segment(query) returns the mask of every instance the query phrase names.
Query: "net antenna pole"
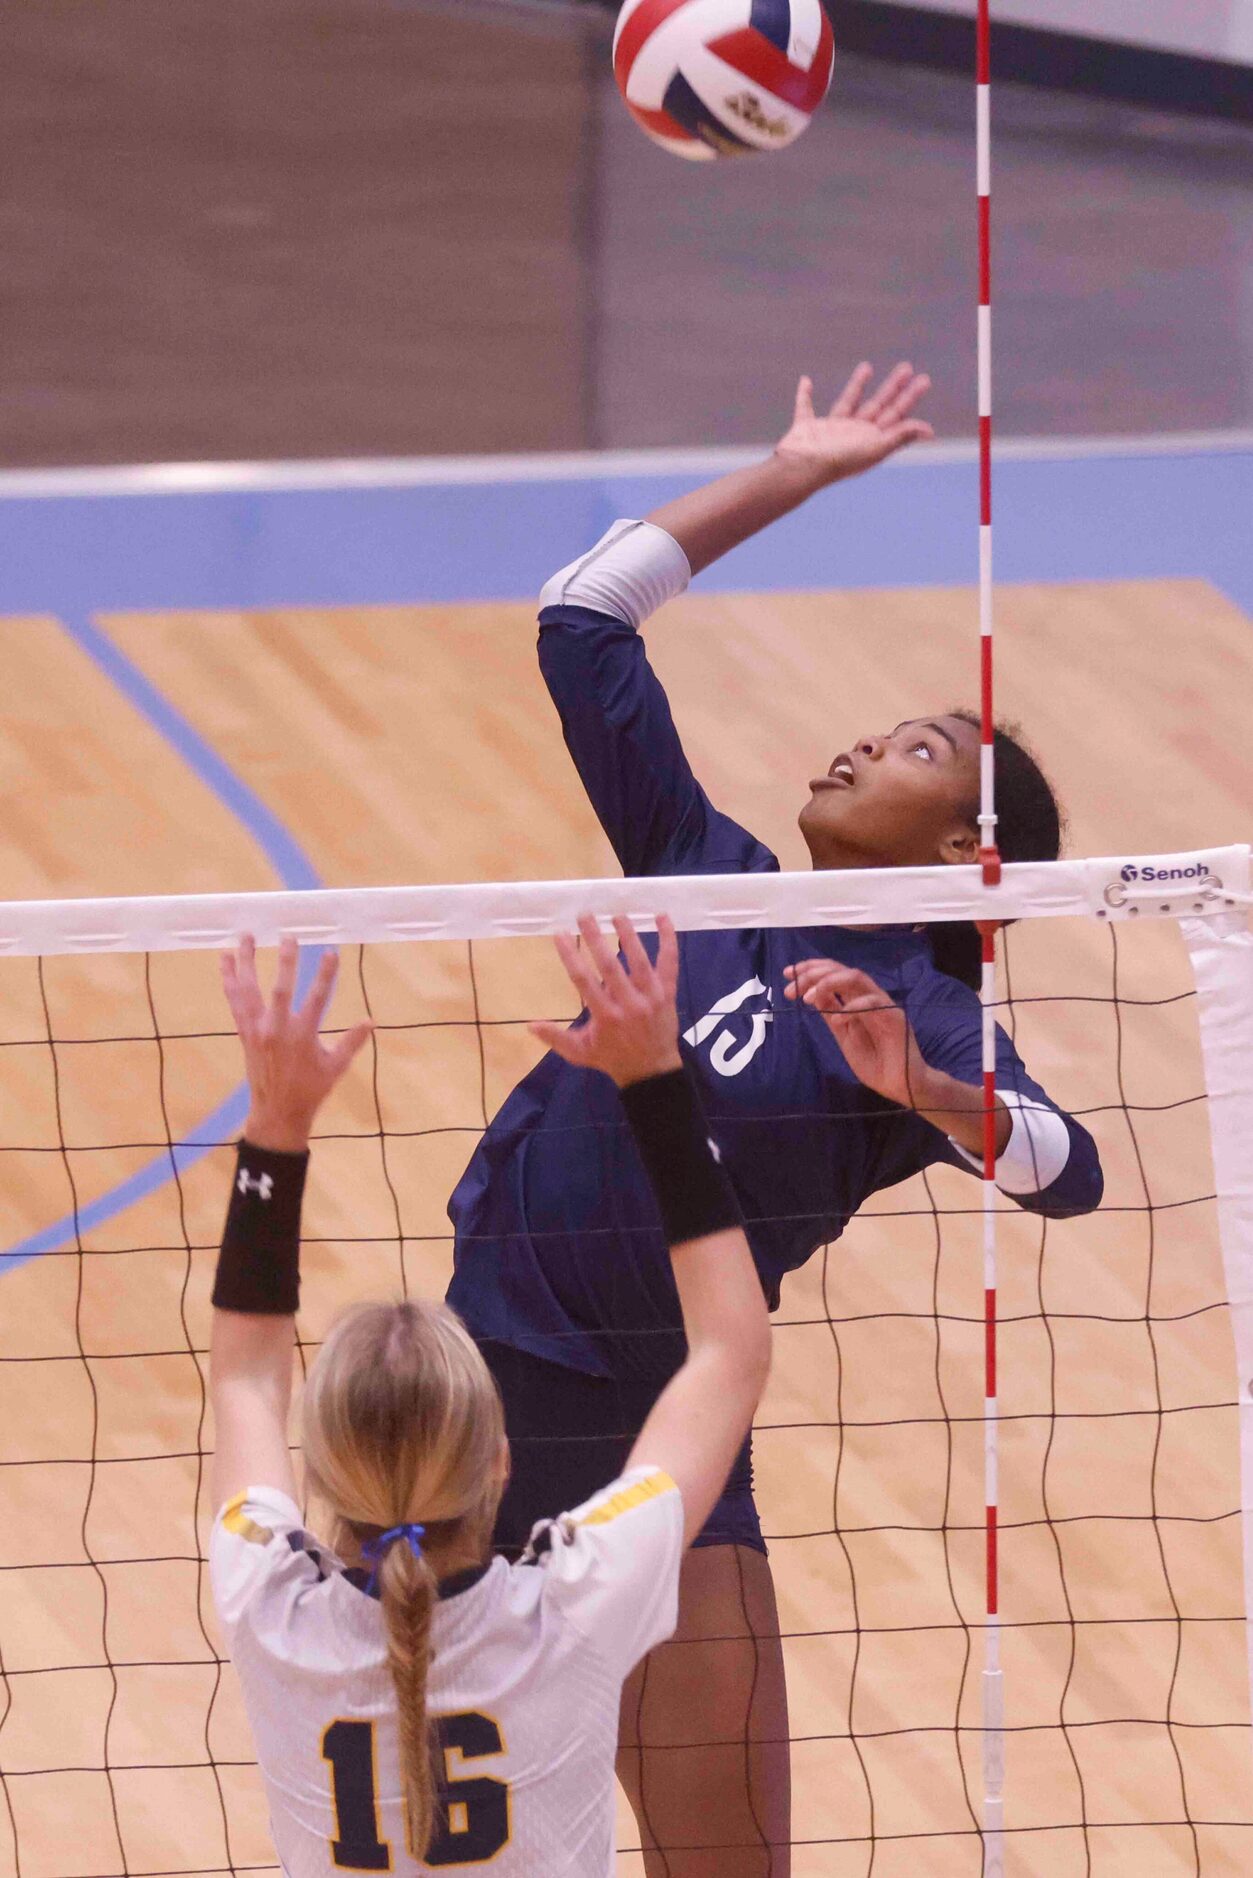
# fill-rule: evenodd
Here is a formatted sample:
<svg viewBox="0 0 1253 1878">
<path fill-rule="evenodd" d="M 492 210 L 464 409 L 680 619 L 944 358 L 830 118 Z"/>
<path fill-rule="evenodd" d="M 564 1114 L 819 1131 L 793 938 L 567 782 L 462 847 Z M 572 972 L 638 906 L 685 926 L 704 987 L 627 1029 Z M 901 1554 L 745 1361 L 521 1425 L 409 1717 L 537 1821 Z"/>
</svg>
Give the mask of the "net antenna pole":
<svg viewBox="0 0 1253 1878">
<path fill-rule="evenodd" d="M 990 0 L 978 0 L 977 35 L 977 162 L 978 220 L 978 399 L 980 483 L 979 580 L 981 648 L 981 738 L 980 857 L 985 885 L 998 885 L 1001 879 L 1001 861 L 997 846 L 994 773 L 994 686 L 993 655 L 994 595 L 992 541 L 992 321 L 991 298 L 991 97 Z"/>
<path fill-rule="evenodd" d="M 981 922 L 982 1063 L 984 1106 L 983 1169 L 983 1245 L 985 1312 L 985 1399 L 986 1613 L 983 1685 L 983 1878 L 1002 1878 L 1004 1867 L 1005 1712 L 999 1621 L 998 1511 L 999 1507 L 998 1329 L 996 1213 L 996 1007 L 995 922 Z M 991 174 L 991 59 L 990 0 L 978 0 L 976 31 L 978 253 L 978 400 L 980 463 L 979 593 L 981 642 L 981 724 L 980 859 L 984 885 L 996 886 L 1002 877 L 996 836 L 994 757 L 992 479 Z"/>
</svg>

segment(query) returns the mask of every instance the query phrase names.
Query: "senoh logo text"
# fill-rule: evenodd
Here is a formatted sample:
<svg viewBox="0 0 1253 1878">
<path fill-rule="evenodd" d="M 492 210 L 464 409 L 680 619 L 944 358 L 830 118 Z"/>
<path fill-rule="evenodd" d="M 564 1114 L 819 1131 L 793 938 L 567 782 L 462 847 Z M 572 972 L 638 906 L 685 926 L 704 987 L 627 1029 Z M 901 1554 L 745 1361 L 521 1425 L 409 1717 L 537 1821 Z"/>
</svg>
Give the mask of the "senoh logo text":
<svg viewBox="0 0 1253 1878">
<path fill-rule="evenodd" d="M 1150 884 L 1204 879 L 1208 876 L 1209 868 L 1205 863 L 1199 861 L 1185 867 L 1158 867 L 1150 865 L 1125 864 L 1121 871 L 1121 878 L 1124 883 L 1140 882 Z"/>
</svg>

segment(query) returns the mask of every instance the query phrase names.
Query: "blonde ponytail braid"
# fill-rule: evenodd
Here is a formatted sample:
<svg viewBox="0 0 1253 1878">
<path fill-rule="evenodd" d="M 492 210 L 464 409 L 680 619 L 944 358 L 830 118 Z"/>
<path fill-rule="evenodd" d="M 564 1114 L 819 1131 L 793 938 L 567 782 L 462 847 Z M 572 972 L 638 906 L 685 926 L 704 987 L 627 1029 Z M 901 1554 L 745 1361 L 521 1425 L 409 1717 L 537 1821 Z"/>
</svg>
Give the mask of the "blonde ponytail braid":
<svg viewBox="0 0 1253 1878">
<path fill-rule="evenodd" d="M 336 1321 L 308 1375 L 302 1406 L 307 1485 L 333 1515 L 334 1545 L 348 1563 L 359 1557 L 374 1570 L 370 1588 L 379 1594 L 389 1666 L 396 1697 L 401 1770 L 413 1853 L 422 1859 L 444 1822 L 438 1818 L 438 1780 L 427 1710 L 432 1624 L 438 1595 L 436 1572 L 449 1576 L 484 1565 L 490 1556 L 492 1526 L 508 1469 L 502 1408 L 494 1382 L 469 1333 L 447 1307 L 409 1300 L 353 1306 Z"/>
<path fill-rule="evenodd" d="M 397 1700 L 400 1760 L 413 1854 L 422 1860 L 430 1842 L 435 1824 L 436 1798 L 427 1712 L 427 1690 L 432 1616 L 437 1597 L 436 1581 L 425 1558 L 415 1554 L 406 1543 L 392 1544 L 378 1567 L 378 1585 L 387 1641 L 388 1661 Z"/>
</svg>

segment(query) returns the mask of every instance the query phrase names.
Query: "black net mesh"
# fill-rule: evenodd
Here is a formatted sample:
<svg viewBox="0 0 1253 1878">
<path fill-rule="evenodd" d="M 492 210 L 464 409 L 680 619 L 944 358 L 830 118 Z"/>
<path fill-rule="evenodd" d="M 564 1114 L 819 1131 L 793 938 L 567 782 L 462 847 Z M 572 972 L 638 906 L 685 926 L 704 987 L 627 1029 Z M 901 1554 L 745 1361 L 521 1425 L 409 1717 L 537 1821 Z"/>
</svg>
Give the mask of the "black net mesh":
<svg viewBox="0 0 1253 1878">
<path fill-rule="evenodd" d="M 242 1702 L 221 1656 L 205 1571 L 208 1300 L 229 1167 L 228 1149 L 189 1147 L 241 1073 L 208 955 L 5 961 L 0 968 L 0 1144 L 5 1265 L 0 1320 L 0 1878 L 100 1878 L 277 1871 Z M 1224 1874 L 1253 1868 L 1253 1830 L 1234 1352 L 1217 1233 L 1194 998 L 1184 950 L 1170 924 L 1117 929 L 1041 919 L 1012 930 L 1003 957 L 1003 1019 L 1037 1078 L 1097 1135 L 1108 1180 L 1104 1207 L 1087 1218 L 1050 1224 L 1007 1205 L 1001 1223 L 1001 1600 L 1007 1699 L 1007 1869 L 1021 1874 Z M 787 1683 L 792 1791 L 791 1872 L 805 1878 L 974 1877 L 982 1865 L 980 1687 L 983 1652 L 983 1278 L 979 1184 L 946 1167 L 875 1196 L 842 1237 L 789 1279 L 775 1325 L 774 1375 L 755 1430 L 757 1500 L 770 1546 Z M 446 1201 L 488 1118 L 536 1056 L 526 1019 L 571 1014 L 571 994 L 545 940 L 367 948 L 344 955 L 335 1023 L 372 1016 L 374 1044 L 322 1120 L 307 1203 L 300 1354 L 309 1356 L 342 1303 L 362 1295 L 442 1290 L 452 1260 Z M 769 1777 L 774 1724 L 751 1680 L 744 1712 L 646 1744 L 658 1754 L 699 1756 L 713 1743 Z M 745 1649 L 735 1611 L 688 1647 Z M 624 1804 L 619 1873 L 645 1870 Z M 730 1849 L 702 1839 L 712 1873 Z"/>
</svg>

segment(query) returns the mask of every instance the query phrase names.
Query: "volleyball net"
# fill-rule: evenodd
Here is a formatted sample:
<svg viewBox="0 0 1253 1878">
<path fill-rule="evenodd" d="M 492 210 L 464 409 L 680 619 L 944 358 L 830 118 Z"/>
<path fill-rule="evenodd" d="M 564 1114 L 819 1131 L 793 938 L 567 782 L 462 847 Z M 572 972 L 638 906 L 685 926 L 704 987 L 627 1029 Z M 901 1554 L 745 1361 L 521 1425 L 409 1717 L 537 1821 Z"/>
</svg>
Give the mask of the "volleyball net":
<svg viewBox="0 0 1253 1878">
<path fill-rule="evenodd" d="M 912 1873 L 969 1878 L 984 1869 L 984 1756 L 1005 1757 L 1005 1870 L 1021 1873 L 1225 1873 L 1253 1866 L 1248 1559 L 1253 1557 L 1253 966 L 1246 847 L 1170 856 L 1008 867 L 994 889 L 973 869 L 546 883 L 5 905 L 0 920 L 0 1878 L 126 1878 L 276 1871 L 250 1736 L 214 1625 L 206 1578 L 209 1297 L 234 1141 L 245 1113 L 240 1054 L 219 991 L 216 952 L 243 933 L 342 949 L 333 1027 L 371 1017 L 374 1041 L 320 1119 L 306 1210 L 299 1351 L 307 1359 L 342 1305 L 361 1296 L 442 1292 L 452 1264 L 447 1200 L 488 1120 L 538 1055 L 527 1021 L 576 1013 L 548 936 L 582 913 L 672 914 L 681 929 L 909 925 L 972 917 L 1016 920 L 998 941 L 997 1013 L 1036 1078 L 1096 1136 L 1107 1180 L 1104 1205 L 1089 1217 L 1054 1223 L 999 1203 L 999 1640 L 1005 1692 L 1003 1730 L 989 1743 L 981 1691 L 986 1640 L 984 1232 L 979 1182 L 945 1166 L 882 1193 L 786 1283 L 755 1441 L 758 1500 L 775 1570 L 790 1696 L 796 1878 Z M 619 1873 L 642 1869 L 624 1810 Z M 752 1020 L 726 1012 L 729 1053 Z M 774 1023 L 814 1021 L 776 998 Z"/>
</svg>

